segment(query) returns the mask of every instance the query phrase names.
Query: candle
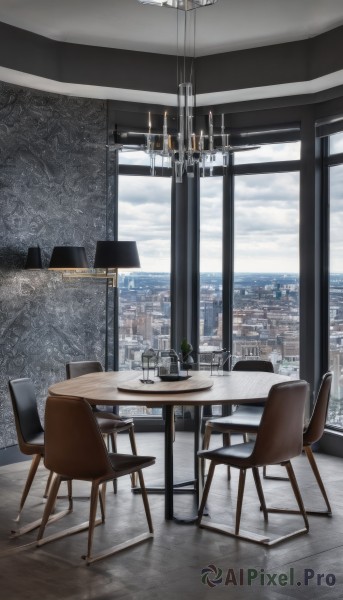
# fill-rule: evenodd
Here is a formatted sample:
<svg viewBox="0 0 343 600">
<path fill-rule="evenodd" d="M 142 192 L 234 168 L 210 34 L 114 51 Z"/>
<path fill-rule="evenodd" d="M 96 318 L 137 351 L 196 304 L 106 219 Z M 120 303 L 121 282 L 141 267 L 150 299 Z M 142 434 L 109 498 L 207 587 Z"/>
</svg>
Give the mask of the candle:
<svg viewBox="0 0 343 600">
<path fill-rule="evenodd" d="M 199 148 L 200 152 L 202 152 L 204 148 L 204 143 L 203 132 L 201 129 L 199 143 Z"/>
</svg>

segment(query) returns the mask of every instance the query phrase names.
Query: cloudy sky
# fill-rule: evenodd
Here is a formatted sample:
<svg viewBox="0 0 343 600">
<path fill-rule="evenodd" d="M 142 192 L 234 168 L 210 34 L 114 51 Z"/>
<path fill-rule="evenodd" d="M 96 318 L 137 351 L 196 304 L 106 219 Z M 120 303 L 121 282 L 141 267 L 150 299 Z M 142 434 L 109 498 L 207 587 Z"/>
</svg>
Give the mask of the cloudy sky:
<svg viewBox="0 0 343 600">
<path fill-rule="evenodd" d="M 270 174 L 236 176 L 235 181 L 235 272 L 276 272 L 299 273 L 299 173 L 278 173 Z M 170 190 L 171 182 L 170 178 L 137 177 L 121 176 L 119 183 L 119 239 L 137 240 L 142 271 L 170 271 Z M 222 232 L 222 178 L 209 177 L 201 180 L 200 267 L 202 272 L 221 272 Z M 331 169 L 331 209 L 335 211 L 331 222 L 331 271 L 342 272 L 343 256 L 343 202 L 342 198 L 343 166 Z M 299 158 L 300 144 L 279 144 L 272 147 L 264 146 L 258 150 L 234 155 L 237 163 L 295 159 Z M 149 158 L 144 152 L 120 154 L 120 161 L 131 164 L 149 164 Z"/>
</svg>

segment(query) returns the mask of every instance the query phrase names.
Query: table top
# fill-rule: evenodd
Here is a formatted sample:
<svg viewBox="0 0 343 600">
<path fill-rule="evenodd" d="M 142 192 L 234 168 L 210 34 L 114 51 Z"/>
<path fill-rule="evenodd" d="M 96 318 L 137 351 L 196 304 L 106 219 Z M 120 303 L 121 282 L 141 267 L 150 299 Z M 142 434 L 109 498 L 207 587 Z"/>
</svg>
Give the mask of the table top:
<svg viewBox="0 0 343 600">
<path fill-rule="evenodd" d="M 234 371 L 223 374 L 210 376 L 207 371 L 193 371 L 191 379 L 187 380 L 203 384 L 206 389 L 173 393 L 172 386 L 175 386 L 175 382 L 162 382 L 156 377 L 157 384 L 165 386 L 166 391 L 160 394 L 145 391 L 141 394 L 134 390 L 134 381 L 138 384 L 141 373 L 136 371 L 121 371 L 117 372 L 105 372 L 88 374 L 52 385 L 49 389 L 49 395 L 81 397 L 87 399 L 91 404 L 112 405 L 141 405 L 149 407 L 169 405 L 181 405 L 185 406 L 223 404 L 240 404 L 266 400 L 271 387 L 275 384 L 288 381 L 289 377 L 263 372 L 246 372 Z M 128 390 L 117 389 L 128 384 Z M 206 383 L 213 383 L 211 387 L 207 387 Z"/>
</svg>

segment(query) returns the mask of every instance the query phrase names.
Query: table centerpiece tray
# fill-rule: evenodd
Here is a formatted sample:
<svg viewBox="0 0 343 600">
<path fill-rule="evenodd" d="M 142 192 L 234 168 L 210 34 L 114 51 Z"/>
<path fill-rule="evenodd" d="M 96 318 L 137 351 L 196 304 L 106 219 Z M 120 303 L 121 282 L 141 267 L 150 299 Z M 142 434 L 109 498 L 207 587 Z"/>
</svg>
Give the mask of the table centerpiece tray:
<svg viewBox="0 0 343 600">
<path fill-rule="evenodd" d="M 118 385 L 117 390 L 145 394 L 167 394 L 182 393 L 205 390 L 211 388 L 213 385 L 213 381 L 208 377 L 194 378 L 190 376 L 181 377 L 183 378 L 174 379 L 166 381 L 163 381 L 159 378 L 152 383 L 144 383 L 140 381 L 140 379 L 129 380 Z"/>
</svg>

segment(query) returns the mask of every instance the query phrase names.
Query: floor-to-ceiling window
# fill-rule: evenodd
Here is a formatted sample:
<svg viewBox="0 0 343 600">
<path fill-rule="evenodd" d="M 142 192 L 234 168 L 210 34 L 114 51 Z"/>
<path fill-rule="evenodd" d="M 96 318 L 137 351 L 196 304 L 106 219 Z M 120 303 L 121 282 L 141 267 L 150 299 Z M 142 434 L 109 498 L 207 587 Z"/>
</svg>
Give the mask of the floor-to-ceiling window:
<svg viewBox="0 0 343 600">
<path fill-rule="evenodd" d="M 171 207 L 171 178 L 124 174 L 119 176 L 118 191 L 118 240 L 136 240 L 142 268 L 120 275 L 119 314 L 119 370 L 135 369 L 141 371 L 141 356 L 144 349 L 149 348 L 160 350 L 170 347 L 170 249 Z M 143 152 L 124 152 L 120 154 L 120 164 L 135 166 L 148 165 L 149 157 Z M 151 409 L 136 407 L 133 414 L 151 413 Z"/>
<path fill-rule="evenodd" d="M 339 156 L 343 151 L 343 132 L 329 136 L 329 150 L 330 158 L 337 158 L 342 164 L 333 164 L 329 170 L 329 235 L 330 239 L 329 248 L 329 263 L 330 267 L 329 286 L 329 368 L 333 374 L 333 380 L 327 422 L 330 426 L 342 428 L 343 424 L 343 238 L 342 233 L 343 229 L 343 156 Z"/>
<path fill-rule="evenodd" d="M 199 328 L 200 352 L 208 352 L 222 348 L 222 194 L 222 177 L 201 177 L 200 182 L 200 319 Z"/>
<path fill-rule="evenodd" d="M 300 144 L 295 142 L 287 144 L 270 144 L 251 151 L 235 155 L 235 165 L 247 165 L 235 175 L 234 186 L 234 279 L 232 345 L 233 363 L 242 358 L 258 358 L 272 361 L 276 371 L 298 379 L 299 375 L 299 174 L 297 170 L 289 172 L 280 169 L 280 162 L 299 160 Z M 250 164 L 254 164 L 254 173 L 250 172 Z M 267 162 L 269 167 L 263 171 Z"/>
</svg>

